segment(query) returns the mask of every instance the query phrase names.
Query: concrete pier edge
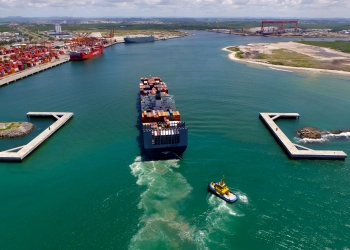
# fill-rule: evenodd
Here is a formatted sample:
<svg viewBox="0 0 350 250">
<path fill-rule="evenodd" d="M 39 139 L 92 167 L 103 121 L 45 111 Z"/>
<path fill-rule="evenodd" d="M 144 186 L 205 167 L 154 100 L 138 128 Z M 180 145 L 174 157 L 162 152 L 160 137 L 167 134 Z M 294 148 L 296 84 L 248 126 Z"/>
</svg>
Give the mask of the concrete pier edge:
<svg viewBox="0 0 350 250">
<path fill-rule="evenodd" d="M 50 62 L 45 64 L 33 67 L 23 71 L 0 78 L 0 86 L 7 85 L 18 80 L 22 79 L 40 72 L 51 68 L 68 62 L 70 61 L 70 57 L 68 56 L 64 56 L 64 57 L 54 62 Z"/>
<path fill-rule="evenodd" d="M 70 112 L 28 112 L 26 117 L 52 117 L 58 119 L 46 129 L 27 144 L 22 146 L 7 150 L 0 152 L 0 161 L 15 162 L 20 162 L 31 153 L 45 141 L 61 127 L 72 117 L 73 117 L 74 113 Z M 19 149 L 17 152 L 11 152 L 16 150 Z"/>
<path fill-rule="evenodd" d="M 346 152 L 341 151 L 319 150 L 313 150 L 303 146 L 291 142 L 288 138 L 278 126 L 274 121 L 281 118 L 299 118 L 301 116 L 297 113 L 260 113 L 259 117 L 272 134 L 282 147 L 292 159 L 316 159 L 339 160 L 344 160 L 347 156 Z"/>
</svg>

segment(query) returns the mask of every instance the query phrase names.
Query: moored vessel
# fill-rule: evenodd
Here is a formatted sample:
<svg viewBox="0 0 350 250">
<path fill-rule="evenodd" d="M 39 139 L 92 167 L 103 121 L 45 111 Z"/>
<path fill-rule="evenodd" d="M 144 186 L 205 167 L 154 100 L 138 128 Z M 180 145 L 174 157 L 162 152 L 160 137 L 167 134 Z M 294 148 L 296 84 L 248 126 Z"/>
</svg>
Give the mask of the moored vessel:
<svg viewBox="0 0 350 250">
<path fill-rule="evenodd" d="M 104 49 L 104 45 L 97 44 L 93 46 L 91 46 L 83 45 L 75 47 L 75 50 L 70 52 L 70 60 L 73 61 L 80 61 L 88 59 L 96 56 L 102 53 Z"/>
<path fill-rule="evenodd" d="M 139 43 L 150 42 L 154 42 L 155 40 L 154 36 L 142 35 L 131 35 L 124 38 L 124 40 L 125 43 Z"/>
<path fill-rule="evenodd" d="M 223 176 L 220 182 L 211 182 L 208 184 L 208 188 L 211 192 L 227 202 L 231 203 L 235 202 L 238 198 L 239 197 L 232 192 L 231 192 L 227 186 L 224 180 L 224 176 Z"/>
<path fill-rule="evenodd" d="M 181 158 L 182 153 L 187 149 L 188 131 L 185 122 L 180 120 L 180 112 L 176 110 L 175 101 L 172 95 L 169 95 L 167 85 L 158 77 L 154 77 L 150 78 L 141 78 L 140 89 L 140 104 L 142 124 L 142 128 L 143 147 L 146 153 L 151 159 Z"/>
</svg>

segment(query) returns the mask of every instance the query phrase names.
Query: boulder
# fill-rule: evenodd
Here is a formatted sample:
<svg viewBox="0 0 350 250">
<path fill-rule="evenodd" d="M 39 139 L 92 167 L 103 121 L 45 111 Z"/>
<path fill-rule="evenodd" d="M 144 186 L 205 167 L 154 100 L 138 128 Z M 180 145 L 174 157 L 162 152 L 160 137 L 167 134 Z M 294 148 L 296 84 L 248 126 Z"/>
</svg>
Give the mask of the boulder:
<svg viewBox="0 0 350 250">
<path fill-rule="evenodd" d="M 300 138 L 305 139 L 303 138 L 316 139 L 321 139 L 322 135 L 321 131 L 318 130 L 318 129 L 311 127 L 306 127 L 296 131 Z"/>
</svg>

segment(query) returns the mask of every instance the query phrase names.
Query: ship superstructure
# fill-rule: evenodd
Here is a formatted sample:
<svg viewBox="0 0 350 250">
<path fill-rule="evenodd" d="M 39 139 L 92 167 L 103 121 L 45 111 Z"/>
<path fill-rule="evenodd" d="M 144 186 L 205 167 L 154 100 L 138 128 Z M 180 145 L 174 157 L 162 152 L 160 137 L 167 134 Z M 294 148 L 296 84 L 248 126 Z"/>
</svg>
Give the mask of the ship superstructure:
<svg viewBox="0 0 350 250">
<path fill-rule="evenodd" d="M 153 77 L 151 78 L 141 78 L 140 89 L 140 103 L 142 123 L 143 144 L 146 154 L 154 159 L 169 158 L 176 158 L 180 157 L 187 147 L 188 135 L 188 130 L 185 123 L 180 120 L 180 112 L 176 110 L 175 101 L 172 95 L 169 95 L 167 85 L 158 77 Z"/>
</svg>

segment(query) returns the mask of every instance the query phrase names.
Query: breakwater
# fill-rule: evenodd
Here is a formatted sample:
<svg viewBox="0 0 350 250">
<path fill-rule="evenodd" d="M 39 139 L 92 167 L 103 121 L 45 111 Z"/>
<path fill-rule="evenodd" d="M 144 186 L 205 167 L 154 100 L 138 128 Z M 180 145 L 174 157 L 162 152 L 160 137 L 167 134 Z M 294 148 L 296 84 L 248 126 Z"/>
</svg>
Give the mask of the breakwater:
<svg viewBox="0 0 350 250">
<path fill-rule="evenodd" d="M 7 130 L 0 131 L 0 138 L 11 138 L 22 137 L 30 133 L 34 129 L 34 125 L 31 123 L 27 122 L 23 122 L 18 128 L 14 128 L 14 129 L 11 128 Z"/>
<path fill-rule="evenodd" d="M 280 119 L 286 118 L 288 119 L 295 118 L 299 119 L 300 115 L 297 113 L 260 113 L 259 117 L 283 148 L 292 159 L 322 159 L 339 160 L 343 160 L 347 157 L 346 153 L 342 151 L 316 150 L 311 149 L 304 146 L 293 143 L 288 138 L 279 127 L 275 122 L 275 120 Z"/>
<path fill-rule="evenodd" d="M 52 117 L 58 119 L 40 134 L 27 144 L 26 145 L 14 148 L 0 152 L 0 161 L 6 161 L 15 162 L 22 161 L 26 157 L 38 147 L 62 126 L 73 116 L 73 113 L 67 112 L 28 112 L 26 117 Z"/>
</svg>

